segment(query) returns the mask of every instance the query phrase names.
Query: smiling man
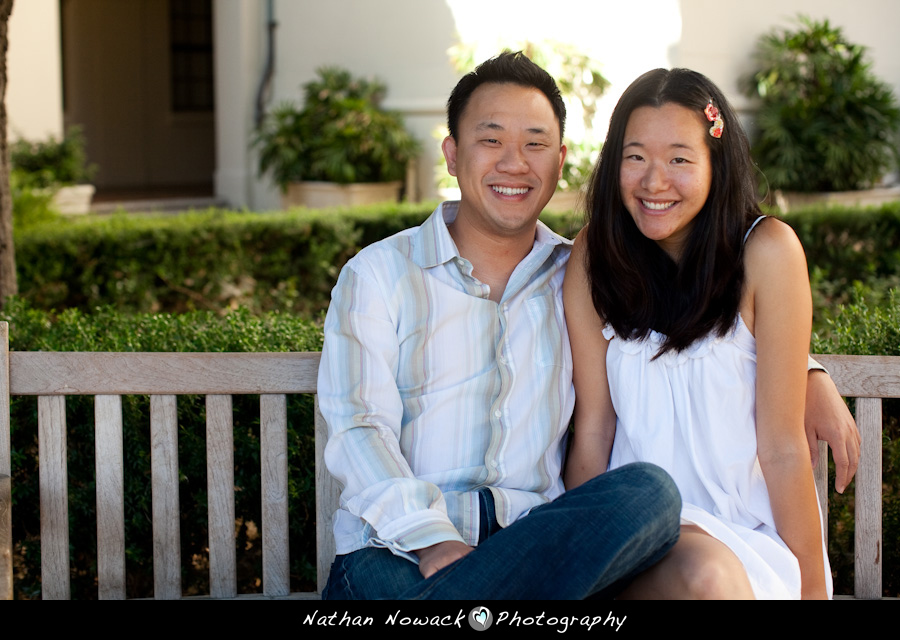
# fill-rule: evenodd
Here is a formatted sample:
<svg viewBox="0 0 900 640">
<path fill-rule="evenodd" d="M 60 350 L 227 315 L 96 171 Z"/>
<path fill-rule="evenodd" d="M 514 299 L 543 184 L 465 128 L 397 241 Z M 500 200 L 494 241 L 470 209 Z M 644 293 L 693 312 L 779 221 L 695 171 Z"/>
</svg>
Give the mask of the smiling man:
<svg viewBox="0 0 900 640">
<path fill-rule="evenodd" d="M 341 506 L 334 519 L 337 555 L 325 598 L 376 598 L 493 599 L 584 598 L 619 584 L 660 559 L 677 537 L 680 501 L 669 477 L 656 467 L 638 464 L 603 475 L 564 496 L 561 475 L 566 431 L 574 403 L 570 353 L 560 293 L 570 244 L 537 220 L 555 189 L 565 157 L 562 138 L 566 112 L 554 79 L 520 53 L 505 53 L 486 62 L 461 80 L 448 100 L 449 137 L 442 143 L 449 171 L 459 179 L 461 201 L 443 203 L 424 224 L 365 248 L 342 269 L 325 322 L 325 339 L 318 387 L 320 404 L 330 430 L 324 461 L 343 487 Z"/>
</svg>

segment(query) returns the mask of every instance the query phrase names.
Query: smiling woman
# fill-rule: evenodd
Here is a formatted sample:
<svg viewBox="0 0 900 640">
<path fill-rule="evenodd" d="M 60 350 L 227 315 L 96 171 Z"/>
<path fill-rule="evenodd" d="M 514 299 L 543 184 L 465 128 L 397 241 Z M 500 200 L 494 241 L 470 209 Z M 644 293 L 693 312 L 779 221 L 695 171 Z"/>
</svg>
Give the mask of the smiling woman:
<svg viewBox="0 0 900 640">
<path fill-rule="evenodd" d="M 680 538 L 667 557 L 633 581 L 621 598 L 827 598 L 832 590 L 825 554 L 803 421 L 811 318 L 811 298 L 804 253 L 796 236 L 786 224 L 761 216 L 755 196 L 748 143 L 736 116 L 720 90 L 701 74 L 685 69 L 657 70 L 642 75 L 627 89 L 616 108 L 588 198 L 589 224 L 576 240 L 565 279 L 564 302 L 572 353 L 575 393 L 574 435 L 566 470 L 567 490 L 595 476 L 639 461 L 657 464 L 673 476 L 682 498 Z"/>
</svg>

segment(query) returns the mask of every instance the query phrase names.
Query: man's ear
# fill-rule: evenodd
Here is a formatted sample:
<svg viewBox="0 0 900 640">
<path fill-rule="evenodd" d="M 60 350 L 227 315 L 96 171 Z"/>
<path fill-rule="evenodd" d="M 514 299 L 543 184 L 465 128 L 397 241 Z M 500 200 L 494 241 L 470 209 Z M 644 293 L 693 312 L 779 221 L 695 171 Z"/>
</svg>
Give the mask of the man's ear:
<svg viewBox="0 0 900 640">
<path fill-rule="evenodd" d="M 561 145 L 560 152 L 560 160 L 559 169 L 558 180 L 562 178 L 562 172 L 566 157 L 567 153 L 567 148 L 565 145 Z"/>
<path fill-rule="evenodd" d="M 451 176 L 457 176 L 456 166 L 457 146 L 455 139 L 451 136 L 447 135 L 442 142 L 442 150 L 446 161 L 448 172 Z"/>
</svg>

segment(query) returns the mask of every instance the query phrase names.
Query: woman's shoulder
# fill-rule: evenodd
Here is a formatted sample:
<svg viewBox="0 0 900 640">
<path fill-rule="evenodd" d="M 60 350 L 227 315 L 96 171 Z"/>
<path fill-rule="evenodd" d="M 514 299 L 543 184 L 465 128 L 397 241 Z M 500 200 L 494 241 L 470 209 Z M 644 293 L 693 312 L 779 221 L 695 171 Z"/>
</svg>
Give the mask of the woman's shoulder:
<svg viewBox="0 0 900 640">
<path fill-rule="evenodd" d="M 768 217 L 755 227 L 746 242 L 744 250 L 744 263 L 746 290 L 752 307 L 756 306 L 757 298 L 763 291 L 775 296 L 793 295 L 804 287 L 808 291 L 808 273 L 805 253 L 797 235 L 789 225 L 779 219 Z M 755 321 L 746 304 L 742 304 L 742 312 L 752 332 Z"/>
<path fill-rule="evenodd" d="M 581 270 L 586 270 L 587 244 L 587 225 L 585 225 L 577 234 L 573 242 L 567 269 L 572 270 L 573 265 Z"/>
<path fill-rule="evenodd" d="M 746 241 L 744 249 L 745 255 L 745 268 L 749 270 L 768 266 L 773 268 L 784 261 L 802 257 L 805 263 L 805 253 L 795 232 L 788 224 L 774 217 L 766 217 L 753 228 Z"/>
</svg>

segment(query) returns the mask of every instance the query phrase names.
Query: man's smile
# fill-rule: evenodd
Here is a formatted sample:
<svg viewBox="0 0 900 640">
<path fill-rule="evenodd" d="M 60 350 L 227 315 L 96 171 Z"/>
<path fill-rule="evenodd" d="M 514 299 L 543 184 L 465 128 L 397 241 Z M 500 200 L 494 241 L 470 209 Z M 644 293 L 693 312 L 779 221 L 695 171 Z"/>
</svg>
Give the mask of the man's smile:
<svg viewBox="0 0 900 640">
<path fill-rule="evenodd" d="M 521 195 L 527 193 L 532 189 L 529 187 L 519 187 L 517 188 L 492 185 L 492 189 L 496 192 L 500 194 L 509 196 L 514 195 Z"/>
</svg>

